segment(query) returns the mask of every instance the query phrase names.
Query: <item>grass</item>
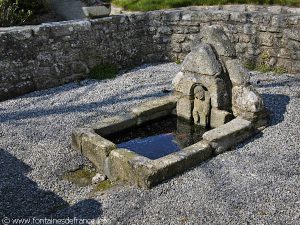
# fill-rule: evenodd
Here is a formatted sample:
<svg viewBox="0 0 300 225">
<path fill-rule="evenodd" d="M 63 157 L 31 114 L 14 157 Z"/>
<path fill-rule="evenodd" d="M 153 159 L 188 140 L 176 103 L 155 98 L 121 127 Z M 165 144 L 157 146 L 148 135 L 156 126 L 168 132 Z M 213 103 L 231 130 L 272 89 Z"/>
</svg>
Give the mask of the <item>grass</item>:
<svg viewBox="0 0 300 225">
<path fill-rule="evenodd" d="M 89 73 L 90 78 L 100 80 L 111 79 L 116 77 L 119 71 L 119 70 L 116 65 L 110 64 L 102 64 L 95 66 L 92 70 L 91 68 L 90 75 Z"/>
<path fill-rule="evenodd" d="M 282 74 L 287 72 L 287 69 L 281 66 L 273 67 L 275 66 L 270 66 L 269 63 L 271 59 L 271 57 L 270 53 L 265 51 L 266 52 L 262 52 L 259 57 L 259 63 L 254 63 L 250 61 L 246 61 L 244 64 L 245 67 L 250 70 L 255 70 L 263 73 L 272 72 L 276 73 L 277 74 Z"/>
<path fill-rule="evenodd" d="M 148 11 L 162 9 L 191 6 L 198 5 L 214 5 L 235 4 L 253 4 L 270 5 L 274 4 L 279 5 L 296 6 L 300 6 L 300 0 L 112 0 L 112 3 L 127 10 L 136 11 Z"/>
</svg>

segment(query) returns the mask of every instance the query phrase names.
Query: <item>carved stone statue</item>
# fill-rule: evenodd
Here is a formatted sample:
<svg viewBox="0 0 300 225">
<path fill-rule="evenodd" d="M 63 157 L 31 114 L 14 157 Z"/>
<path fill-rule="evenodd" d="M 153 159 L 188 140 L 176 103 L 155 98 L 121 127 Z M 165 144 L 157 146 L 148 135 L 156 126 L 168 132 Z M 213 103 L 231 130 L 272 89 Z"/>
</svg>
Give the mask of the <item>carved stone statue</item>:
<svg viewBox="0 0 300 225">
<path fill-rule="evenodd" d="M 210 96 L 209 92 L 204 89 L 201 85 L 199 85 L 194 88 L 194 102 L 193 115 L 194 123 L 197 125 L 205 126 L 205 127 L 209 126 L 210 118 L 210 108 L 211 110 Z"/>
</svg>

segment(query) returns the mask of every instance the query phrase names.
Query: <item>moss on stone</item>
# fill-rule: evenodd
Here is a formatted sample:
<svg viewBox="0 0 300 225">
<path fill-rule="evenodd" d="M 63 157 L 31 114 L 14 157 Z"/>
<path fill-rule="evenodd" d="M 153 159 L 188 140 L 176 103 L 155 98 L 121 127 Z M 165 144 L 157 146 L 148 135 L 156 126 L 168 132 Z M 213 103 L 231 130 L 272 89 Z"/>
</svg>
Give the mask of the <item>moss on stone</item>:
<svg viewBox="0 0 300 225">
<path fill-rule="evenodd" d="M 121 150 L 120 149 L 121 154 L 125 156 L 127 156 L 125 157 L 129 159 L 137 156 L 137 154 L 131 151 Z"/>
<path fill-rule="evenodd" d="M 96 186 L 93 190 L 93 192 L 102 192 L 107 190 L 113 187 L 114 185 L 111 181 L 107 180 L 104 181 L 97 185 Z"/>
<path fill-rule="evenodd" d="M 176 59 L 175 62 L 175 63 L 179 65 L 180 64 L 182 63 L 180 59 Z"/>
<path fill-rule="evenodd" d="M 92 183 L 92 179 L 96 174 L 96 170 L 88 166 L 83 166 L 75 170 L 67 172 L 68 173 L 64 174 L 63 179 L 67 180 L 78 185 L 79 186 L 87 186 L 91 184 Z"/>
<path fill-rule="evenodd" d="M 281 74 L 286 73 L 287 73 L 287 69 L 283 67 L 279 66 L 280 67 L 275 67 L 273 71 L 275 73 Z"/>
</svg>

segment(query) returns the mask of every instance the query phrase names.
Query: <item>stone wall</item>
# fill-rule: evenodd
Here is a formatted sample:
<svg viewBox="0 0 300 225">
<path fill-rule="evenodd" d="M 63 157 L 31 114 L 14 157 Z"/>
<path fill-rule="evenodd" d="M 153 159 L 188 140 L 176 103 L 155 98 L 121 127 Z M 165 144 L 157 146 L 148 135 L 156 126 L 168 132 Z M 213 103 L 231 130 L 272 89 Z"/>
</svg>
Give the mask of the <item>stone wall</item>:
<svg viewBox="0 0 300 225">
<path fill-rule="evenodd" d="M 101 19 L 51 23 L 34 26 L 0 28 L 0 47 L 1 51 L 0 66 L 0 101 L 33 91 L 56 86 L 79 79 L 86 78 L 90 69 L 99 64 L 115 64 L 123 68 L 138 65 L 142 63 L 181 60 L 189 53 L 192 45 L 200 41 L 199 33 L 204 26 L 218 24 L 223 26 L 227 34 L 235 45 L 239 58 L 254 64 L 262 62 L 275 67 L 285 67 L 289 73 L 300 73 L 300 9 L 275 6 L 271 7 L 241 5 L 235 6 L 192 7 L 173 10 L 157 11 L 114 16 Z"/>
</svg>

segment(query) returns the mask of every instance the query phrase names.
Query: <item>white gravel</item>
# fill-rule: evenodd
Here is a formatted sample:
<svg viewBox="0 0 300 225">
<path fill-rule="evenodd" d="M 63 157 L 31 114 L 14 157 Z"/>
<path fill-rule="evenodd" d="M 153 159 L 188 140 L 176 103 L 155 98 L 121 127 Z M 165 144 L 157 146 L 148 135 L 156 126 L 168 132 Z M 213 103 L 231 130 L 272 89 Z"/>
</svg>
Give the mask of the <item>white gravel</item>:
<svg viewBox="0 0 300 225">
<path fill-rule="evenodd" d="M 70 135 L 73 128 L 88 123 L 94 122 L 102 118 L 122 113 L 137 104 L 164 94 L 162 90 L 171 88 L 171 80 L 179 70 L 179 66 L 172 63 L 157 65 L 145 65 L 122 75 L 113 80 L 101 81 L 86 80 L 80 83 L 72 83 L 60 87 L 33 93 L 0 103 L 0 218 L 6 216 L 12 218 L 53 216 L 59 218 L 73 217 L 91 219 L 99 218 L 99 224 L 250 224 L 299 224 L 300 218 L 300 92 L 300 76 L 263 74 L 253 73 L 252 80 L 262 94 L 266 105 L 271 114 L 271 125 L 263 133 L 240 145 L 233 151 L 227 152 L 212 159 L 185 173 L 150 190 L 142 190 L 132 187 L 119 185 L 103 195 L 92 193 L 92 187 L 79 187 L 61 179 L 63 173 L 88 162 L 70 148 Z"/>
</svg>

